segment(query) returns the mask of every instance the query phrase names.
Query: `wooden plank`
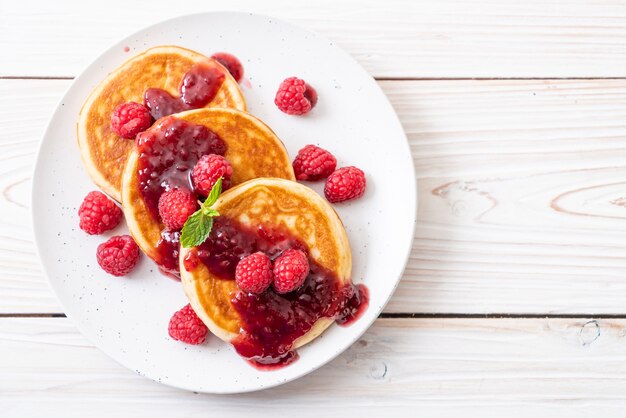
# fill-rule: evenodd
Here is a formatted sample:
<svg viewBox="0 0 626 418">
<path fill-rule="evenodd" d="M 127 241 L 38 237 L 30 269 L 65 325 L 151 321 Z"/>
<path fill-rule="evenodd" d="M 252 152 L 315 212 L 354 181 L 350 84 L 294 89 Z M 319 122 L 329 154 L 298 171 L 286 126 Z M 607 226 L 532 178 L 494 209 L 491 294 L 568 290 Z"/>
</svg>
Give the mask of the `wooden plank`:
<svg viewBox="0 0 626 418">
<path fill-rule="evenodd" d="M 601 77 L 626 76 L 626 4 L 618 0 L 556 0 L 548 4 L 541 0 L 519 0 L 500 2 L 485 0 L 387 0 L 382 4 L 376 0 L 321 1 L 296 4 L 288 0 L 257 1 L 237 0 L 228 2 L 228 9 L 267 14 L 282 18 L 325 35 L 341 46 L 377 77 Z M 41 0 L 31 0 L 25 8 L 23 2 L 3 2 L 0 6 L 0 76 L 74 76 L 109 45 L 143 27 L 176 15 L 223 9 L 223 4 L 198 0 L 179 2 L 173 9 L 170 1 L 152 0 L 149 5 L 121 0 L 90 4 L 76 0 L 60 3 Z"/>
<path fill-rule="evenodd" d="M 626 330 L 626 320 L 542 319 L 381 319 L 350 349 L 330 364 L 295 382 L 263 392 L 232 396 L 199 395 L 165 387 L 124 369 L 95 348 L 79 334 L 69 320 L 64 318 L 2 318 L 0 322 L 0 401 L 4 417 L 39 417 L 44 413 L 66 417 L 129 415 L 133 410 L 150 417 L 194 416 L 210 412 L 212 416 L 275 416 L 297 407 L 299 416 L 317 416 L 340 417 L 351 416 L 358 410 L 362 416 L 413 416 L 416 410 L 427 417 L 450 416 L 502 416 L 523 417 L 532 412 L 551 417 L 612 416 L 624 410 L 626 384 L 626 346 L 622 343 Z"/>
<path fill-rule="evenodd" d="M 0 138 L 0 313 L 15 312 L 61 312 L 60 308 L 42 273 L 35 251 L 32 235 L 30 209 L 31 177 L 37 148 L 44 128 L 62 94 L 68 85 L 69 81 L 31 81 L 27 82 L 0 80 L 0 128 L 3 133 Z M 74 146 L 75 140 L 70 137 L 69 141 Z"/>
<path fill-rule="evenodd" d="M 461 312 L 536 312 L 541 313 L 624 312 L 626 301 L 626 214 L 624 205 L 626 169 L 626 82 L 622 80 L 570 81 L 490 81 L 420 82 L 397 85 L 387 82 L 381 84 L 398 112 L 409 138 L 418 179 L 419 210 L 415 241 L 403 282 L 388 308 L 392 311 Z"/>
<path fill-rule="evenodd" d="M 623 313 L 626 308 L 626 221 L 624 183 L 626 176 L 626 80 L 528 81 L 388 81 L 380 83 L 398 112 L 409 138 L 418 176 L 419 214 L 413 250 L 401 285 L 385 311 L 389 312 L 490 313 Z M 0 80 L 0 131 L 8 133 L 0 137 L 0 214 L 0 312 L 55 312 L 60 310 L 42 276 L 32 247 L 28 209 L 30 171 L 37 142 L 46 118 L 69 81 L 47 80 Z"/>
</svg>

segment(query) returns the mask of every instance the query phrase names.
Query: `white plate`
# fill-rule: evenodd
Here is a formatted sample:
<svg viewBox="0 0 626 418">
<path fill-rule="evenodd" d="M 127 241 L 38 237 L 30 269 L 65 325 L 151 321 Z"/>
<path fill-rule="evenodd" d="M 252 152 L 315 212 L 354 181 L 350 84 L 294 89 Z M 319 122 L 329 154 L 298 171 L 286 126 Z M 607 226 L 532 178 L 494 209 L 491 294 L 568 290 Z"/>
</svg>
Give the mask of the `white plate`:
<svg viewBox="0 0 626 418">
<path fill-rule="evenodd" d="M 206 13 L 177 18 L 149 27 L 119 42 L 94 61 L 72 84 L 51 118 L 40 147 L 33 180 L 33 221 L 37 246 L 44 270 L 66 313 L 96 346 L 129 369 L 162 383 L 198 392 L 229 393 L 252 391 L 279 385 L 309 373 L 337 356 L 359 338 L 379 315 L 399 282 L 411 247 L 416 207 L 416 189 L 412 159 L 405 135 L 393 109 L 373 78 L 348 55 L 325 38 L 270 17 L 239 13 Z M 311 344 L 299 349 L 300 359 L 287 367 L 273 371 L 258 371 L 238 356 L 230 346 L 214 337 L 202 346 L 190 346 L 171 340 L 166 331 L 171 314 L 187 303 L 180 284 L 159 274 L 151 261 L 144 257 L 137 268 L 126 278 L 113 278 L 97 267 L 95 248 L 109 236 L 128 232 L 122 225 L 104 236 L 88 236 L 78 228 L 77 209 L 85 195 L 95 188 L 82 165 L 77 144 L 75 126 L 81 105 L 95 85 L 126 59 L 149 47 L 168 44 L 179 45 L 209 55 L 218 51 L 229 51 L 241 59 L 249 83 L 242 83 L 249 110 L 270 125 L 284 142 L 292 158 L 303 145 L 313 143 L 328 149 L 337 157 L 339 166 L 355 165 L 366 171 L 368 184 L 365 197 L 350 203 L 334 205 L 347 229 L 353 252 L 353 281 L 367 284 L 371 293 L 370 306 L 361 318 L 349 327 L 333 326 Z M 307 117 L 287 116 L 272 104 L 277 87 L 284 78 L 295 75 L 308 81 L 319 93 L 319 103 Z M 318 192 L 322 190 L 322 182 L 313 186 Z"/>
</svg>

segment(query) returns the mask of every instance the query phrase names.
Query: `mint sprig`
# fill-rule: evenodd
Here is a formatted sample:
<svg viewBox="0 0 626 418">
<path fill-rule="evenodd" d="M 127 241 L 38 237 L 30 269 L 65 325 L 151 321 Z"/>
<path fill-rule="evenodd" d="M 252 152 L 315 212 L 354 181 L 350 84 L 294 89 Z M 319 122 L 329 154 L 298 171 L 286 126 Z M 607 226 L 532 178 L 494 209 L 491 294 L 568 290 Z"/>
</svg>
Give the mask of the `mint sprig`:
<svg viewBox="0 0 626 418">
<path fill-rule="evenodd" d="M 214 218 L 221 215 L 211 207 L 217 200 L 222 190 L 222 177 L 220 177 L 211 190 L 208 196 L 202 205 L 200 209 L 190 216 L 185 223 L 182 229 L 180 239 L 180 244 L 185 248 L 195 247 L 203 243 L 208 237 L 212 229 Z"/>
</svg>

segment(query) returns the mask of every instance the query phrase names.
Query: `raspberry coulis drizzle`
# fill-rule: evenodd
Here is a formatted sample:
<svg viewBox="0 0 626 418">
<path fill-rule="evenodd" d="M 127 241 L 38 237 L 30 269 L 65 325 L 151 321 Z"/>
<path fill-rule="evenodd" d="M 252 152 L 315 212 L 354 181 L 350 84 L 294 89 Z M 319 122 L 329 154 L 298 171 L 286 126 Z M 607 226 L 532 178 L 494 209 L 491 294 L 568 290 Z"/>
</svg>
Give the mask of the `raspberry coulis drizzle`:
<svg viewBox="0 0 626 418">
<path fill-rule="evenodd" d="M 229 53 L 223 52 L 219 52 L 212 55 L 212 58 L 216 59 L 219 63 L 225 67 L 236 81 L 240 82 L 243 76 L 244 71 L 241 63 L 238 58 L 233 55 Z"/>
<path fill-rule="evenodd" d="M 204 126 L 173 117 L 165 117 L 150 129 L 139 134 L 136 139 L 136 145 L 138 153 L 138 176 L 140 192 L 149 211 L 155 220 L 159 221 L 158 202 L 161 194 L 170 189 L 179 188 L 193 190 L 189 173 L 202 156 L 208 154 L 215 154 L 224 155 L 227 148 L 225 142 L 216 134 Z M 170 276 L 179 277 L 178 265 L 179 239 L 179 231 L 171 231 L 166 229 L 161 234 L 162 238 L 157 245 L 158 258 L 156 261 L 162 271 Z"/>
<path fill-rule="evenodd" d="M 224 72 L 219 68 L 210 66 L 204 63 L 197 63 L 184 76 L 179 87 L 180 93 L 180 97 L 174 97 L 164 90 L 159 88 L 150 88 L 145 91 L 144 96 L 144 104 L 150 111 L 151 116 L 156 120 L 162 117 L 188 110 L 201 108 L 205 106 L 213 100 L 218 92 L 225 78 Z"/>
<path fill-rule="evenodd" d="M 309 331 L 319 318 L 333 318 L 339 325 L 348 325 L 360 317 L 368 305 L 369 295 L 365 285 L 342 284 L 334 273 L 321 266 L 309 257 L 310 272 L 303 285 L 296 291 L 283 295 L 276 294 L 271 288 L 259 295 L 238 291 L 232 295 L 232 305 L 242 319 L 242 328 L 239 336 L 232 342 L 237 352 L 255 366 L 261 369 L 272 369 L 290 364 L 299 357 L 293 347 L 294 342 Z M 184 261 L 185 269 L 192 270 L 200 262 L 206 265 L 210 272 L 221 279 L 234 280 L 236 266 L 240 259 L 257 251 L 263 251 L 273 260 L 288 248 L 298 248 L 308 253 L 306 246 L 284 230 L 262 226 L 254 229 L 222 216 L 215 220 L 210 236 L 205 242 L 188 254 Z"/>
</svg>

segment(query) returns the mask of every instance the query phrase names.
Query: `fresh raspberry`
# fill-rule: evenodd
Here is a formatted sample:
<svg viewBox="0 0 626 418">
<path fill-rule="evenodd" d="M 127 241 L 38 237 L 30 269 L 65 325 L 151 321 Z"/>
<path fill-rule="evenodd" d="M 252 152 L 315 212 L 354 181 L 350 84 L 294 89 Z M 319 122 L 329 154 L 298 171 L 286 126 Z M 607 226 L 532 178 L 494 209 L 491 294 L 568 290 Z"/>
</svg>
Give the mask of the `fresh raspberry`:
<svg viewBox="0 0 626 418">
<path fill-rule="evenodd" d="M 172 230 L 181 230 L 187 219 L 197 210 L 198 206 L 196 198 L 192 192 L 184 189 L 172 189 L 163 193 L 160 197 L 158 203 L 158 210 L 161 218 L 166 227 Z"/>
<path fill-rule="evenodd" d="M 198 345 L 205 342 L 208 331 L 207 327 L 195 313 L 190 304 L 188 304 L 173 315 L 169 322 L 168 330 L 169 336 L 175 340 L 194 345 Z"/>
<path fill-rule="evenodd" d="M 196 191 L 199 195 L 208 196 L 212 188 L 219 178 L 222 177 L 222 190 L 227 190 L 230 186 L 230 182 L 233 170 L 231 165 L 225 158 L 220 155 L 215 154 L 203 155 L 193 169 L 191 177 Z"/>
<path fill-rule="evenodd" d="M 293 162 L 293 167 L 297 180 L 313 181 L 328 177 L 335 169 L 337 161 L 331 153 L 321 148 L 314 145 L 307 145 L 299 151 Z"/>
<path fill-rule="evenodd" d="M 291 77 L 284 80 L 279 87 L 274 102 L 279 109 L 285 113 L 292 115 L 302 115 L 308 113 L 317 102 L 317 93 L 312 87 L 303 80 L 296 77 Z"/>
<path fill-rule="evenodd" d="M 134 139 L 138 133 L 144 131 L 150 127 L 152 123 L 152 121 L 149 109 L 141 104 L 134 102 L 127 102 L 119 105 L 115 108 L 111 117 L 111 127 L 112 131 L 124 138 L 129 139 Z"/>
<path fill-rule="evenodd" d="M 304 282 L 309 272 L 309 265 L 307 257 L 301 250 L 293 249 L 288 249 L 281 254 L 275 261 L 273 270 L 274 276 L 274 289 L 277 293 L 282 294 L 288 293 L 293 291 L 300 287 Z"/>
<path fill-rule="evenodd" d="M 134 268 L 138 261 L 140 253 L 139 248 L 131 236 L 127 235 L 113 236 L 108 240 L 97 247 L 96 255 L 98 264 L 108 273 L 117 276 L 123 276 L 127 274 Z"/>
<path fill-rule="evenodd" d="M 116 227 L 122 219 L 122 212 L 120 208 L 102 192 L 96 191 L 91 191 L 84 199 L 78 210 L 79 220 L 79 225 L 82 230 L 91 235 L 101 234 Z"/>
<path fill-rule="evenodd" d="M 237 57 L 231 54 L 223 52 L 219 52 L 212 55 L 212 58 L 216 59 L 219 63 L 225 67 L 236 81 L 240 82 L 243 76 L 244 71 L 243 66 Z"/>
<path fill-rule="evenodd" d="M 334 203 L 340 202 L 361 197 L 364 193 L 366 185 L 365 175 L 363 171 L 353 166 L 341 168 L 332 173 L 328 178 L 324 190 L 325 196 L 329 202 Z"/>
<path fill-rule="evenodd" d="M 238 286 L 243 292 L 255 293 L 259 294 L 265 291 L 271 285 L 273 278 L 271 260 L 262 252 L 257 252 L 243 258 L 236 266 L 235 279 Z"/>
</svg>

